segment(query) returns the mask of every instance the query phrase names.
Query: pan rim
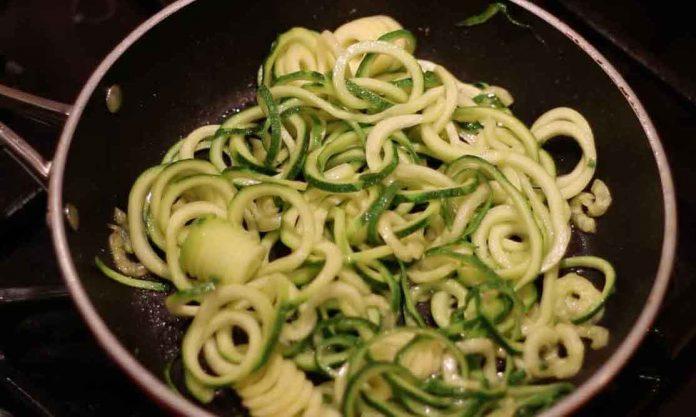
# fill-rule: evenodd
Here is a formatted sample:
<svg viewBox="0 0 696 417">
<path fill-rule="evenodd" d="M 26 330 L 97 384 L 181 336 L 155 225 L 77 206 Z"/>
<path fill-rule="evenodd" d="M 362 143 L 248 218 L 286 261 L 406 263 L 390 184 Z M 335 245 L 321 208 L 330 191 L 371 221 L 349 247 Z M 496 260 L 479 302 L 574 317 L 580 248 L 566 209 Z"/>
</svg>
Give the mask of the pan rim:
<svg viewBox="0 0 696 417">
<path fill-rule="evenodd" d="M 140 388 L 160 405 L 178 415 L 209 417 L 214 415 L 192 402 L 174 393 L 126 350 L 99 315 L 89 298 L 78 276 L 68 245 L 63 217 L 63 201 L 62 196 L 64 172 L 70 145 L 80 118 L 85 107 L 104 75 L 126 50 L 157 24 L 196 0 L 178 0 L 163 9 L 144 22 L 119 43 L 99 65 L 82 89 L 62 132 L 53 161 L 49 185 L 48 222 L 52 232 L 52 240 L 63 278 L 80 313 L 101 346 L 107 353 Z M 654 282 L 642 311 L 631 330 L 607 361 L 587 380 L 569 395 L 541 415 L 546 417 L 567 415 L 575 411 L 606 385 L 626 363 L 641 342 L 655 318 L 667 289 L 673 264 L 677 237 L 677 219 L 675 193 L 670 167 L 655 127 L 637 96 L 612 64 L 587 41 L 565 23 L 540 7 L 525 0 L 511 0 L 516 4 L 540 18 L 566 36 L 597 63 L 621 92 L 633 110 L 646 135 L 658 168 L 662 190 L 664 209 L 664 222 L 663 241 L 660 259 Z"/>
</svg>

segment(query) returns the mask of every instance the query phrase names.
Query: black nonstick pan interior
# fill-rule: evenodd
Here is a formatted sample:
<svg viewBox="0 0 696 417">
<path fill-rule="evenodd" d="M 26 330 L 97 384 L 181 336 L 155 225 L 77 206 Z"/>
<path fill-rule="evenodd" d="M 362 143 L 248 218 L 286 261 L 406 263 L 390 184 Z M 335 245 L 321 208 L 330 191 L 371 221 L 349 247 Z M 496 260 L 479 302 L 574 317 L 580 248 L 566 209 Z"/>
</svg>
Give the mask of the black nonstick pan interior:
<svg viewBox="0 0 696 417">
<path fill-rule="evenodd" d="M 310 0 L 241 2 L 201 0 L 183 8 L 153 28 L 127 51 L 106 74 L 83 113 L 70 148 L 64 182 L 63 201 L 79 208 L 80 230 L 68 232 L 69 246 L 82 283 L 97 311 L 122 344 L 151 372 L 160 378 L 166 363 L 176 357 L 184 322 L 170 317 L 162 305 L 162 297 L 117 284 L 101 275 L 93 266 L 94 255 L 104 255 L 113 207 L 125 208 L 129 187 L 142 170 L 157 163 L 170 145 L 199 125 L 221 122 L 228 114 L 250 103 L 254 97 L 256 71 L 275 36 L 293 26 L 330 30 L 351 19 L 374 14 L 389 14 L 418 36 L 417 56 L 443 64 L 464 81 L 483 81 L 507 87 L 515 98 L 513 112 L 527 124 L 552 107 L 570 106 L 584 114 L 594 130 L 599 155 L 597 176 L 610 186 L 615 201 L 607 214 L 599 220 L 597 235 L 575 234 L 570 253 L 591 253 L 612 260 L 618 273 L 617 290 L 607 306 L 603 323 L 612 331 L 609 346 L 601 351 L 588 351 L 585 367 L 574 382 L 582 383 L 609 357 L 631 329 L 647 300 L 660 260 L 664 223 L 663 200 L 658 170 L 644 130 L 624 95 L 597 63 L 564 34 L 519 6 L 508 6 L 517 19 L 533 26 L 531 31 L 511 24 L 500 14 L 484 25 L 468 29 L 457 27 L 455 23 L 484 9 L 488 2 L 479 0 L 430 2 L 411 1 L 314 1 Z M 123 104 L 118 114 L 110 114 L 104 103 L 105 90 L 114 83 L 123 89 Z M 578 152 L 571 146 L 557 145 L 550 148 L 559 158 L 571 162 Z M 234 416 L 239 409 L 230 399 L 215 401 L 211 408 Z"/>
</svg>

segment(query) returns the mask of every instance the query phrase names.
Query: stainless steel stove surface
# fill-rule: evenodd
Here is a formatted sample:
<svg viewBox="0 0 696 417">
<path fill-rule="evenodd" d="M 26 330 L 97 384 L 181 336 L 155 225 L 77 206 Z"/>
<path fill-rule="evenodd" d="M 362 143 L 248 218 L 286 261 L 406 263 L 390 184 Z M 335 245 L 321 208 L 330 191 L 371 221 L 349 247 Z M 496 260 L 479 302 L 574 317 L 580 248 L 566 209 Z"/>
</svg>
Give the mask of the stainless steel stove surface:
<svg viewBox="0 0 696 417">
<path fill-rule="evenodd" d="M 696 189 L 696 165 L 691 161 L 696 152 L 696 95 L 691 54 L 696 50 L 696 27 L 686 23 L 687 17 L 656 1 L 559 0 L 537 1 L 588 38 L 621 72 L 640 97 L 657 126 L 671 162 L 679 197 L 680 242 L 673 279 L 664 307 L 654 327 L 634 357 L 616 379 L 578 414 L 590 416 L 691 415 L 696 391 L 696 340 L 696 303 L 692 302 L 696 292 L 696 262 L 692 255 L 696 247 L 696 196 L 688 191 Z M 45 222 L 45 192 L 6 154 L 0 151 L 0 416 L 155 416 L 164 414 L 127 379 L 98 347 L 63 290 Z M 167 1 L 145 0 L 0 0 L 0 83 L 68 103 L 72 102 L 93 68 L 122 37 L 162 6 Z M 48 155 L 61 127 L 37 123 L 0 110 L 0 118 Z M 7 302 L 20 297 L 26 301 Z"/>
</svg>

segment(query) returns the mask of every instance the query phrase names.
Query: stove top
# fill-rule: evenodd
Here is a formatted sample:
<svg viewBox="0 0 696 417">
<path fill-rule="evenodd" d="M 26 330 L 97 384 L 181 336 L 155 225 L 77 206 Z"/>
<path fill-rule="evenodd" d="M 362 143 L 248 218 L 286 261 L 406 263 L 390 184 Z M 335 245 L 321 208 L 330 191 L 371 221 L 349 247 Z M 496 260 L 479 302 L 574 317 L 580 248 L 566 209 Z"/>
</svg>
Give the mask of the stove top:
<svg viewBox="0 0 696 417">
<path fill-rule="evenodd" d="M 119 415 L 126 417 L 163 415 L 104 354 L 92 337 L 63 291 L 45 220 L 46 193 L 6 154 L 0 151 L 0 330 L 0 416 L 74 416 Z M 690 160 L 696 152 L 696 84 L 692 76 L 696 68 L 690 55 L 696 48 L 696 28 L 686 20 L 687 13 L 678 13 L 656 1 L 549 0 L 536 2 L 574 27 L 614 63 L 640 97 L 656 125 L 669 156 L 678 191 L 696 187 L 696 165 Z M 0 0 L 0 83 L 64 102 L 72 102 L 95 66 L 118 41 L 142 21 L 161 8 L 166 0 Z M 656 323 L 629 364 L 610 385 L 578 414 L 583 416 L 644 415 L 674 416 L 688 414 L 696 392 L 696 339 L 696 306 L 692 299 L 696 293 L 696 263 L 691 255 L 696 247 L 696 196 L 685 192 L 679 194 L 680 240 L 673 279 L 664 307 Z M 48 156 L 51 152 L 60 127 L 38 124 L 1 111 L 0 118 Z M 10 288 L 28 289 L 28 301 L 4 303 L 2 293 Z"/>
</svg>

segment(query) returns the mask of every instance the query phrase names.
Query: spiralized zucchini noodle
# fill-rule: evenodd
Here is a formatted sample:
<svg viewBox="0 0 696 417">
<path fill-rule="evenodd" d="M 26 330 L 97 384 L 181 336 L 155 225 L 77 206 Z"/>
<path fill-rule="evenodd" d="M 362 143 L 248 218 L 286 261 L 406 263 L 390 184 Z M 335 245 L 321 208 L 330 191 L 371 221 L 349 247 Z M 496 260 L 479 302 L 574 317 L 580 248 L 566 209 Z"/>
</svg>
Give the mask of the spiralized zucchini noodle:
<svg viewBox="0 0 696 417">
<path fill-rule="evenodd" d="M 612 201 L 608 187 L 594 176 L 598 160 L 592 130 L 581 114 L 571 108 L 556 108 L 544 113 L 529 127 L 513 115 L 511 93 L 498 86 L 461 82 L 445 67 L 415 58 L 416 37 L 389 16 L 373 16 L 350 21 L 332 32 L 293 28 L 278 37 L 258 72 L 257 105 L 239 111 L 219 125 L 203 125 L 172 146 L 159 164 L 144 171 L 130 190 L 127 212 L 116 211 L 109 241 L 116 271 L 96 260 L 106 275 L 128 285 L 159 291 L 175 288 L 165 301 L 171 314 L 191 319 L 180 348 L 186 392 L 205 404 L 227 388 L 235 390 L 252 416 L 527 416 L 550 406 L 573 388 L 567 381 L 582 369 L 586 348 L 599 349 L 607 344 L 609 331 L 598 325 L 616 278 L 611 264 L 597 256 L 566 256 L 572 225 L 590 234 Z M 583 154 L 571 172 L 558 175 L 553 157 L 543 147 L 557 137 L 573 138 Z"/>
</svg>

